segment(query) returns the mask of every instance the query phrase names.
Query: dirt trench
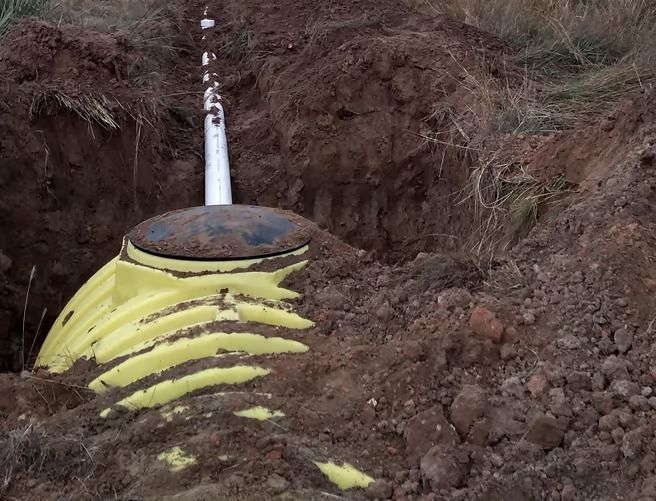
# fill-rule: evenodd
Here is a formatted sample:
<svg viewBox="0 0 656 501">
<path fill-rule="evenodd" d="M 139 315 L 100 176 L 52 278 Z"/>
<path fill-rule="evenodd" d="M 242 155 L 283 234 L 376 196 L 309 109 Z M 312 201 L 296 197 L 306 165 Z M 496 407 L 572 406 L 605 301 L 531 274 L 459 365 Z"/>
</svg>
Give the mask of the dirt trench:
<svg viewBox="0 0 656 501">
<path fill-rule="evenodd" d="M 474 227 L 474 215 L 464 193 L 475 157 L 467 146 L 459 146 L 454 116 L 464 116 L 472 98 L 458 86 L 468 70 L 461 61 L 490 75 L 507 75 L 504 45 L 492 37 L 446 20 L 421 17 L 393 2 L 385 5 L 313 9 L 294 4 L 301 14 L 291 25 L 283 9 L 237 4 L 216 5 L 217 14 L 227 21 L 215 45 L 223 48 L 215 67 L 223 77 L 235 197 L 236 201 L 292 209 L 351 244 L 390 262 L 413 257 L 420 251 L 461 248 Z M 2 115 L 2 209 L 0 250 L 3 254 L 3 273 L 0 364 L 3 369 L 18 370 L 28 366 L 49 326 L 65 302 L 90 275 L 117 252 L 122 236 L 134 224 L 163 211 L 202 203 L 202 118 L 199 113 L 196 58 L 200 40 L 177 34 L 180 57 L 162 67 L 152 86 L 137 87 L 131 73 L 149 55 L 133 51 L 123 39 L 66 26 L 59 28 L 40 22 L 22 22 L 3 45 L 0 57 L 5 83 Z M 242 46 L 244 33 L 256 33 L 254 47 Z"/>
<path fill-rule="evenodd" d="M 0 125 L 0 182 L 3 194 L 0 203 L 0 248 L 2 256 L 0 287 L 3 303 L 0 313 L 0 369 L 18 371 L 30 365 L 47 330 L 63 305 L 87 278 L 118 251 L 123 234 L 139 221 L 163 211 L 202 203 L 202 162 L 195 152 L 200 151 L 202 138 L 189 132 L 200 123 L 193 98 L 190 103 L 177 101 L 174 106 L 156 94 L 168 93 L 166 86 L 142 90 L 128 84 L 128 70 L 141 55 L 130 53 L 122 40 L 72 27 L 57 28 L 44 22 L 22 22 L 0 48 L 0 64 L 4 81 Z M 182 115 L 185 110 L 193 122 Z"/>
</svg>

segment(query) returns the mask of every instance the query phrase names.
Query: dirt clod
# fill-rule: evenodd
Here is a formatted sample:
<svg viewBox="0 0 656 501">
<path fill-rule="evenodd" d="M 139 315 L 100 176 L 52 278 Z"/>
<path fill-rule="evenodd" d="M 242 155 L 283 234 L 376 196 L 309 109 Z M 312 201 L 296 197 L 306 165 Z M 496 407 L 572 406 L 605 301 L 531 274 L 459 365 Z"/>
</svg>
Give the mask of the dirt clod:
<svg viewBox="0 0 656 501">
<path fill-rule="evenodd" d="M 468 459 L 465 452 L 445 445 L 439 445 L 432 448 L 421 460 L 421 466 L 420 470 L 423 479 L 434 491 L 457 487 L 461 486 L 465 478 L 467 471 Z"/>
<path fill-rule="evenodd" d="M 621 328 L 616 330 L 614 336 L 614 341 L 616 345 L 619 352 L 624 353 L 630 349 L 633 342 L 633 335 L 627 328 Z"/>
<path fill-rule="evenodd" d="M 393 489 L 393 484 L 389 481 L 378 479 L 365 490 L 365 495 L 368 499 L 377 500 L 385 500 L 389 499 L 392 495 Z"/>
<path fill-rule="evenodd" d="M 566 421 L 557 419 L 546 415 L 539 415 L 534 418 L 530 425 L 525 439 L 546 449 L 552 449 L 561 445 L 567 428 Z"/>
<path fill-rule="evenodd" d="M 535 397 L 540 397 L 544 394 L 548 387 L 548 382 L 546 378 L 543 374 L 534 374 L 529 380 L 527 384 L 527 388 L 531 394 Z"/>
<path fill-rule="evenodd" d="M 11 268 L 13 263 L 11 259 L 7 256 L 0 250 L 0 273 L 4 274 L 8 272 Z"/>
<path fill-rule="evenodd" d="M 409 457 L 418 460 L 427 453 L 430 448 L 437 445 L 454 445 L 460 442 L 458 434 L 451 423 L 446 419 L 440 407 L 433 407 L 417 414 L 406 423 L 404 430 L 404 436 L 406 444 L 406 451 Z"/>
<path fill-rule="evenodd" d="M 628 377 L 628 373 L 627 366 L 625 361 L 613 355 L 612 355 L 603 362 L 602 367 L 602 371 L 607 378 L 612 381 L 618 379 L 622 379 Z"/>
<path fill-rule="evenodd" d="M 469 324 L 472 330 L 478 335 L 492 340 L 497 343 L 501 341 L 503 333 L 503 326 L 494 313 L 486 308 L 480 306 L 473 309 L 470 317 Z"/>
<path fill-rule="evenodd" d="M 450 419 L 456 429 L 462 438 L 466 437 L 474 423 L 485 415 L 488 404 L 486 393 L 481 387 L 472 385 L 466 385 L 455 398 L 450 410 Z"/>
<path fill-rule="evenodd" d="M 275 473 L 268 477 L 266 484 L 269 489 L 271 493 L 275 495 L 283 493 L 289 487 L 290 483 L 283 477 Z"/>
</svg>

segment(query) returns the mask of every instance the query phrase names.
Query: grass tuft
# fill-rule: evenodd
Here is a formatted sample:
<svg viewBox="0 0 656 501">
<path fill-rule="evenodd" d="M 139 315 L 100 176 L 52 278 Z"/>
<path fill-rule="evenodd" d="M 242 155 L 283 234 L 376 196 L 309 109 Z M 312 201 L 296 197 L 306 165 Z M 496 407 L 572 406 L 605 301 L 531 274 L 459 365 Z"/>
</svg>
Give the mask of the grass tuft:
<svg viewBox="0 0 656 501">
<path fill-rule="evenodd" d="M 46 478 L 50 480 L 55 479 L 70 481 L 75 480 L 83 484 L 94 474 L 97 464 L 92 454 L 93 450 L 87 447 L 84 442 L 77 437 L 61 435 L 51 435 L 41 426 L 37 424 L 28 424 L 5 433 L 0 433 L 0 497 L 9 490 L 14 479 L 20 474 L 25 474 L 32 478 Z"/>
<path fill-rule="evenodd" d="M 544 209 L 574 192 L 574 185 L 561 175 L 546 183 L 528 173 L 525 169 L 512 164 L 497 165 L 491 160 L 472 170 L 466 190 L 459 203 L 463 204 L 468 203 L 473 205 L 478 228 L 469 244 L 471 251 L 480 256 L 493 254 L 500 249 L 504 250 L 526 235 L 537 224 L 539 216 Z"/>
<path fill-rule="evenodd" d="M 236 60 L 241 60 L 244 56 L 246 54 L 252 51 L 256 45 L 256 36 L 254 31 L 243 24 L 239 29 L 231 33 L 227 33 L 224 38 L 223 44 L 219 47 L 219 51 L 221 52 L 231 59 Z"/>
<path fill-rule="evenodd" d="M 43 13 L 49 0 L 3 0 L 0 3 L 0 41 L 5 37 L 12 27 L 19 19 L 29 17 L 38 16 Z"/>
<path fill-rule="evenodd" d="M 552 115 L 561 117 L 564 123 L 572 123 L 580 119 L 591 119 L 608 109 L 608 103 L 616 102 L 627 96 L 628 92 L 638 89 L 653 88 L 656 83 L 656 66 L 650 65 L 640 65 L 633 63 L 622 63 L 588 72 L 576 78 L 571 79 L 546 85 L 542 102 L 545 108 L 550 110 Z"/>
<path fill-rule="evenodd" d="M 525 69 L 526 79 L 544 83 L 544 93 L 522 95 L 521 107 L 529 111 L 526 117 L 517 122 L 530 127 L 520 127 L 515 132 L 547 132 L 571 128 L 580 122 L 585 122 L 629 94 L 656 85 L 656 2 L 649 0 L 405 0 L 424 12 L 448 16 L 495 34 L 516 49 L 515 63 Z M 517 107 L 516 96 L 506 96 L 511 102 L 506 107 Z"/>
<path fill-rule="evenodd" d="M 95 95 L 87 94 L 73 97 L 60 90 L 54 89 L 49 89 L 40 92 L 34 96 L 30 109 L 30 116 L 33 117 L 47 112 L 53 107 L 66 109 L 77 115 L 91 125 L 95 123 L 107 130 L 119 130 L 119 125 L 110 110 L 110 103 L 108 99 L 101 95 Z"/>
<path fill-rule="evenodd" d="M 0 438 L 0 481 L 0 494 L 6 492 L 16 474 L 22 472 L 33 473 L 42 469 L 49 457 L 49 449 L 47 444 L 45 431 L 37 426 L 30 424 L 25 427 L 10 431 L 5 436 Z"/>
</svg>

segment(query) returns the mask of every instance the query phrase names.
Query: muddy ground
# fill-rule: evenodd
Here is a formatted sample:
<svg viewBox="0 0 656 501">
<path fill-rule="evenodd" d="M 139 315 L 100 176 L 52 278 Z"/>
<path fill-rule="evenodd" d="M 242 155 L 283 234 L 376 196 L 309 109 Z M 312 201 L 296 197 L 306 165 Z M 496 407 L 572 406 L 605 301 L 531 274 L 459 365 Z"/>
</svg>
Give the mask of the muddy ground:
<svg viewBox="0 0 656 501">
<path fill-rule="evenodd" d="M 477 127 L 476 101 L 468 84 L 472 75 L 510 87 L 522 85 L 523 72 L 513 65 L 513 49 L 491 35 L 442 17 L 421 15 L 396 0 L 252 2 L 213 2 L 212 11 L 223 21 L 216 68 L 223 81 L 236 201 L 292 209 L 334 235 L 317 237 L 317 258 L 288 284 L 303 294 L 297 307 L 318 324 L 303 338 L 312 349 L 303 362 L 280 362 L 279 375 L 266 388 L 287 416 L 284 429 L 268 422 L 245 425 L 224 409 L 214 409 L 214 417 L 163 421 L 157 411 L 126 413 L 108 421 L 97 417 L 104 404 L 85 388 L 93 363 L 60 378 L 28 371 L 49 324 L 79 285 L 118 250 L 122 235 L 137 222 L 163 211 L 202 203 L 202 144 L 199 85 L 200 5 L 188 5 L 171 36 L 178 51 L 147 70 L 145 84 L 140 69 L 152 54 L 122 37 L 34 21 L 20 22 L 0 48 L 0 371 L 0 472 L 0 496 L 9 499 L 412 499 L 513 500 L 656 499 L 656 369 L 651 355 L 656 313 L 656 215 L 656 96 L 651 90 L 628 98 L 592 126 L 544 137 L 509 136 L 503 122 L 490 129 Z M 481 225 L 477 208 L 464 200 L 471 173 L 483 160 L 480 151 L 503 144 L 512 161 L 546 182 L 562 174 L 573 186 L 515 245 L 485 260 L 471 253 Z M 339 492 L 309 462 L 327 456 L 349 461 L 378 479 L 368 490 Z M 183 440 L 204 460 L 178 474 L 170 474 L 152 457 Z M 103 112 L 84 120 L 83 96 Z"/>
</svg>

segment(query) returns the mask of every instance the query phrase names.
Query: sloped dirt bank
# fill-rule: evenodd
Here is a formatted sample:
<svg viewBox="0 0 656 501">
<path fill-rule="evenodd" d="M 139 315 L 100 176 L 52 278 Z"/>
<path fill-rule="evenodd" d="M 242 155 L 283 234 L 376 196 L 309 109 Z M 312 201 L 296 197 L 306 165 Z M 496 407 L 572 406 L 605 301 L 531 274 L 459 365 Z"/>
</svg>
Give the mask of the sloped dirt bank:
<svg viewBox="0 0 656 501">
<path fill-rule="evenodd" d="M 236 192 L 249 201 L 266 205 L 280 205 L 302 214 L 355 246 L 377 251 L 381 258 L 413 257 L 419 250 L 461 246 L 474 227 L 472 207 L 461 203 L 472 165 L 478 155 L 477 148 L 468 144 L 476 122 L 474 96 L 462 84 L 472 74 L 484 81 L 491 79 L 512 86 L 520 84 L 521 72 L 507 56 L 510 49 L 494 37 L 443 18 L 424 18 L 394 2 L 334 7 L 308 7 L 294 1 L 290 8 L 302 14 L 290 20 L 287 10 L 230 2 L 216 5 L 217 14 L 228 21 L 219 45 L 225 47 L 216 67 L 224 77 L 226 98 L 230 105 L 230 130 Z"/>
<path fill-rule="evenodd" d="M 30 348 L 38 329 L 42 337 L 65 302 L 101 264 L 115 255 L 125 231 L 145 218 L 171 208 L 199 204 L 202 185 L 202 163 L 196 155 L 203 139 L 188 132 L 193 124 L 180 118 L 179 110 L 184 110 L 199 123 L 194 96 L 166 98 L 172 91 L 172 81 L 141 91 L 129 78 L 131 69 L 143 56 L 127 49 L 126 42 L 111 36 L 70 27 L 56 28 L 44 22 L 23 22 L 0 48 L 0 71 L 2 75 L 0 115 L 0 249 L 1 255 L 0 278 L 0 370 L 19 370 L 36 355 Z M 29 288 L 27 309 L 24 302 Z"/>
</svg>

